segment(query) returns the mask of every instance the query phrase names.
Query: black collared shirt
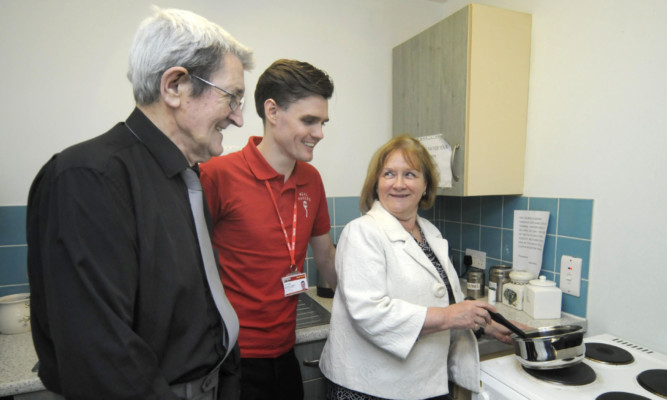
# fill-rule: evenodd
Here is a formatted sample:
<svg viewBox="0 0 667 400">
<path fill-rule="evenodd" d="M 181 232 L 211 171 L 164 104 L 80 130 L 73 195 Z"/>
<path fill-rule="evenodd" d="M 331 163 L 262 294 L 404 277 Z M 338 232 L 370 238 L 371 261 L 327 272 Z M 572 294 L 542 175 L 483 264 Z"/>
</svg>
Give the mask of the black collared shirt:
<svg viewBox="0 0 667 400">
<path fill-rule="evenodd" d="M 179 173 L 189 166 L 181 151 L 136 108 L 126 122 L 118 124 L 105 134 L 73 146 L 54 156 L 41 170 L 33 182 L 28 199 L 27 234 L 33 341 L 40 361 L 39 375 L 48 389 L 74 398 L 129 399 L 175 398 L 167 386 L 201 377 L 214 367 L 224 354 L 221 338 L 221 320 L 208 290 L 186 187 Z"/>
</svg>

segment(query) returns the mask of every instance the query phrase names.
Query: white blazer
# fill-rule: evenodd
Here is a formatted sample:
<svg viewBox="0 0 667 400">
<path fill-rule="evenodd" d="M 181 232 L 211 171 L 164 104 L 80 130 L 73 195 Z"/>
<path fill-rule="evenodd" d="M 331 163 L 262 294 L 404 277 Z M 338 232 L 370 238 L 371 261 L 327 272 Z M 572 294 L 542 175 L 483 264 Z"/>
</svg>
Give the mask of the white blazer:
<svg viewBox="0 0 667 400">
<path fill-rule="evenodd" d="M 436 269 L 412 237 L 393 216 L 376 201 L 369 213 L 350 222 L 344 229 L 338 243 L 336 255 L 337 289 L 334 296 L 329 335 L 320 359 L 320 368 L 328 379 L 346 388 L 383 398 L 408 400 L 428 398 L 448 393 L 448 379 L 474 392 L 479 391 L 479 354 L 476 340 L 471 330 L 450 330 L 419 336 L 425 320 L 427 308 L 432 306 L 445 307 L 449 305 L 447 290 Z M 463 296 L 457 275 L 448 257 L 448 244 L 434 225 L 420 217 L 416 217 L 425 237 L 446 272 L 457 302 L 462 301 Z"/>
</svg>

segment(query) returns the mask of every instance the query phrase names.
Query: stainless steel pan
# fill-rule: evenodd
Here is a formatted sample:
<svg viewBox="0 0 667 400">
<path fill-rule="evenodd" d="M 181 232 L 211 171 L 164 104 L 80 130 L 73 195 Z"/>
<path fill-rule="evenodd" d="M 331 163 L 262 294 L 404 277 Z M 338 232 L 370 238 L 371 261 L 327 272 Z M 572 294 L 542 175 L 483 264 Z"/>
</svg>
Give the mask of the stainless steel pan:
<svg viewBox="0 0 667 400">
<path fill-rule="evenodd" d="M 582 361 L 585 355 L 585 345 L 583 341 L 584 330 L 581 326 L 575 325 L 559 325 L 561 326 L 546 327 L 525 331 L 526 338 L 522 338 L 515 334 L 510 335 L 514 342 L 515 355 L 523 366 L 534 369 L 555 369 L 573 365 Z"/>
<path fill-rule="evenodd" d="M 514 332 L 511 336 L 514 344 L 515 355 L 523 366 L 534 369 L 556 369 L 576 364 L 582 361 L 585 355 L 585 345 L 583 341 L 583 327 L 576 325 L 565 325 L 535 329 L 524 331 L 514 325 L 499 314 L 490 312 L 491 318 Z"/>
</svg>

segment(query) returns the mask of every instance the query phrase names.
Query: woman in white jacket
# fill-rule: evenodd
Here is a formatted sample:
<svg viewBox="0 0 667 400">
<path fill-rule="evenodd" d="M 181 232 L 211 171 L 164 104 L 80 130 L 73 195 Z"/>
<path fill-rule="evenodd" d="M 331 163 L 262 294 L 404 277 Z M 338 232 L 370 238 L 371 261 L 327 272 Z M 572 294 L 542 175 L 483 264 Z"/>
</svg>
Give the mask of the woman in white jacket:
<svg viewBox="0 0 667 400">
<path fill-rule="evenodd" d="M 438 178 L 437 168 L 429 154 L 419 141 L 407 134 L 392 139 L 378 150 L 371 161 L 361 196 L 361 208 L 365 215 L 352 221 L 344 229 L 337 246 L 336 263 L 338 284 L 333 303 L 329 336 L 321 357 L 320 367 L 329 381 L 328 398 L 332 400 L 377 399 L 448 399 L 448 380 L 473 391 L 479 390 L 479 356 L 474 331 L 491 335 L 504 342 L 511 343 L 508 329 L 490 320 L 487 310 L 496 311 L 494 307 L 483 301 L 464 301 L 457 275 L 448 257 L 448 244 L 435 226 L 417 215 L 418 208 L 430 208 L 435 200 Z"/>
</svg>

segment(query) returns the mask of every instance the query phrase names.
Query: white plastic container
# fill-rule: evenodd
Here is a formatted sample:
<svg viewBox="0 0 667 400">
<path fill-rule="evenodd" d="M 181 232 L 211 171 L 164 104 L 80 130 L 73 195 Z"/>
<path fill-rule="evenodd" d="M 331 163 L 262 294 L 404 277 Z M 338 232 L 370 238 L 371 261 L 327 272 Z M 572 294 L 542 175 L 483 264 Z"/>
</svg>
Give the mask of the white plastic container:
<svg viewBox="0 0 667 400">
<path fill-rule="evenodd" d="M 0 297 L 0 334 L 15 334 L 27 332 L 31 331 L 30 318 L 30 293 L 21 293 Z"/>
<path fill-rule="evenodd" d="M 555 319 L 560 318 L 561 314 L 562 291 L 557 287 L 555 282 L 546 280 L 546 276 L 540 276 L 539 279 L 530 280 L 528 285 L 525 286 L 524 295 L 524 311 L 534 319 Z"/>
<path fill-rule="evenodd" d="M 511 282 L 504 284 L 502 288 L 502 303 L 518 310 L 523 310 L 524 296 L 524 291 L 528 283 L 534 276 L 530 273 L 526 271 L 512 271 L 509 275 Z"/>
</svg>

